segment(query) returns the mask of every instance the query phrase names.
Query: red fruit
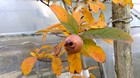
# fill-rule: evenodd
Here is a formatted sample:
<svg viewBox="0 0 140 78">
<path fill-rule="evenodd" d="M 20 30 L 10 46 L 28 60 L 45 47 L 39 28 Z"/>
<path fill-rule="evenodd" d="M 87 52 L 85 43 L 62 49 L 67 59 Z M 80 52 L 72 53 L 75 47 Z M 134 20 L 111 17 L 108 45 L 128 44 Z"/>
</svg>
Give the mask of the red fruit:
<svg viewBox="0 0 140 78">
<path fill-rule="evenodd" d="M 83 46 L 83 41 L 79 35 L 71 35 L 67 37 L 64 42 L 65 50 L 70 54 L 76 53 L 80 52 Z"/>
</svg>

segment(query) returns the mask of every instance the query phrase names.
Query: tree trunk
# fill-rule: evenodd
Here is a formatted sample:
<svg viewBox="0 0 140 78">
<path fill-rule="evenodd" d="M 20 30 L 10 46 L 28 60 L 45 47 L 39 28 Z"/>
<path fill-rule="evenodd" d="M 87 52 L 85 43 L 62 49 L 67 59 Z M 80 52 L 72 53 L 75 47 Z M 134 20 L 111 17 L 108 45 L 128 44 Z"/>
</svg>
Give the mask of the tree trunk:
<svg viewBox="0 0 140 78">
<path fill-rule="evenodd" d="M 133 78 L 132 71 L 133 67 L 132 69 L 132 58 L 131 45 L 127 43 L 118 41 L 114 41 L 114 47 L 115 63 L 115 69 L 117 78 Z M 120 4 L 114 4 L 113 2 L 112 7 L 112 18 L 113 20 L 123 18 L 121 19 L 123 20 L 113 22 L 113 27 L 115 27 L 124 31 L 128 33 L 130 33 L 130 23 L 128 22 L 130 19 L 122 19 L 124 18 L 129 18 L 130 16 L 130 7 L 128 6 L 124 7 L 119 5 Z"/>
</svg>

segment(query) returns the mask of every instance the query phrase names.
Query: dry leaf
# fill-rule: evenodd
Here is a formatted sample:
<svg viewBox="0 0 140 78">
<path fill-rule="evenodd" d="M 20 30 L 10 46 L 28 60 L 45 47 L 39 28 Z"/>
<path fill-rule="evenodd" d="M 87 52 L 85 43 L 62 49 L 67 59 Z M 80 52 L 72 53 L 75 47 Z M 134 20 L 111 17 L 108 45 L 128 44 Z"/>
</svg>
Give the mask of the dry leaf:
<svg viewBox="0 0 140 78">
<path fill-rule="evenodd" d="M 28 75 L 31 71 L 37 59 L 36 57 L 29 57 L 27 58 L 22 62 L 21 69 L 24 75 Z"/>
<path fill-rule="evenodd" d="M 62 71 L 62 67 L 63 69 L 61 59 L 57 57 L 53 57 L 52 60 L 52 69 L 54 73 L 58 76 L 60 76 Z"/>
<path fill-rule="evenodd" d="M 64 44 L 64 42 L 62 41 L 57 45 L 55 46 L 54 51 L 54 55 L 57 56 L 59 55 L 61 49 Z"/>
<path fill-rule="evenodd" d="M 73 74 L 77 73 L 81 73 L 82 67 L 82 65 L 80 53 L 75 53 L 77 54 L 68 54 L 68 60 L 70 69 L 70 73 L 74 73 Z"/>
</svg>

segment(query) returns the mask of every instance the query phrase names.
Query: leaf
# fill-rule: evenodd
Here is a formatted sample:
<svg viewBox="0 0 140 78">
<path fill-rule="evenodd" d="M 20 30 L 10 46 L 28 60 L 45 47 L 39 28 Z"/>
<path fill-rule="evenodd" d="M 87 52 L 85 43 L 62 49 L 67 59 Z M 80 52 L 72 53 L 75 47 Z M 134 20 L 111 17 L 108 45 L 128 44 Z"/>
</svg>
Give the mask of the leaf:
<svg viewBox="0 0 140 78">
<path fill-rule="evenodd" d="M 80 21 L 81 17 L 80 12 L 76 12 L 74 11 L 73 10 L 72 15 L 77 22 L 79 26 L 80 25 Z"/>
<path fill-rule="evenodd" d="M 82 65 L 80 53 L 77 53 L 73 54 L 68 54 L 68 60 L 70 69 L 70 73 L 74 73 L 73 74 L 77 73 L 81 73 L 82 69 Z"/>
<path fill-rule="evenodd" d="M 57 57 L 53 57 L 52 60 L 52 69 L 54 73 L 58 76 L 60 76 L 62 71 L 62 67 L 63 69 L 61 59 Z"/>
<path fill-rule="evenodd" d="M 113 44 L 113 40 L 109 39 L 102 39 L 105 41 L 111 44 Z"/>
<path fill-rule="evenodd" d="M 70 0 L 64 0 L 68 5 L 72 6 L 72 1 Z"/>
<path fill-rule="evenodd" d="M 62 47 L 64 44 L 64 42 L 62 41 L 57 45 L 55 46 L 54 51 L 54 55 L 57 56 L 58 56 L 60 52 Z"/>
<path fill-rule="evenodd" d="M 83 50 L 85 51 L 82 51 L 83 54 L 86 54 L 90 57 L 94 59 L 98 62 L 102 63 L 106 60 L 106 56 L 103 50 L 101 50 L 103 49 L 96 45 L 96 43 L 91 39 L 83 39 L 84 43 L 84 45 Z M 84 52 L 85 53 L 83 53 L 83 52 Z"/>
<path fill-rule="evenodd" d="M 44 52 L 42 52 L 38 55 L 38 59 L 40 59 L 45 58 L 47 53 L 43 51 Z"/>
<path fill-rule="evenodd" d="M 109 39 L 123 41 L 129 43 L 133 42 L 133 40 L 131 36 L 125 32 L 119 29 L 111 27 L 107 27 L 109 28 L 95 29 L 93 29 L 85 31 L 82 35 L 83 37 L 88 38 L 93 38 L 91 37 L 95 38 L 104 39 Z"/>
<path fill-rule="evenodd" d="M 91 28 L 103 28 L 107 26 L 106 22 L 105 24 L 105 19 L 103 14 L 104 13 L 100 12 L 100 15 L 97 22 L 95 22 L 89 26 L 91 26 Z"/>
<path fill-rule="evenodd" d="M 34 57 L 37 57 L 38 55 L 38 53 L 33 52 L 29 53 Z"/>
<path fill-rule="evenodd" d="M 37 59 L 36 57 L 29 57 L 27 58 L 23 61 L 21 65 L 21 69 L 24 75 L 28 75 L 31 71 Z"/>
<path fill-rule="evenodd" d="M 45 42 L 46 37 L 48 32 L 47 32 L 45 33 L 44 33 L 42 38 L 42 42 Z"/>
<path fill-rule="evenodd" d="M 99 6 L 101 10 L 105 10 L 106 8 L 105 4 L 101 2 L 97 2 L 97 3 Z"/>
<path fill-rule="evenodd" d="M 56 5 L 51 5 L 50 7 L 54 13 L 55 13 L 57 17 L 60 21 L 63 26 L 65 26 L 65 28 L 70 32 L 68 33 L 74 34 L 78 34 L 78 25 L 76 21 L 72 16 L 72 15 L 69 14 L 65 9 L 60 6 Z"/>
<path fill-rule="evenodd" d="M 91 72 L 90 74 L 90 78 L 96 78 Z"/>
<path fill-rule="evenodd" d="M 98 4 L 90 2 L 91 1 L 86 2 L 89 4 L 91 9 L 94 13 L 98 13 L 99 9 L 100 8 Z"/>
<path fill-rule="evenodd" d="M 80 78 L 82 77 L 76 76 L 72 76 L 72 78 Z"/>
<path fill-rule="evenodd" d="M 130 0 L 130 7 L 132 10 L 133 6 L 132 0 Z"/>
<path fill-rule="evenodd" d="M 83 17 L 84 16 L 82 20 L 88 24 L 90 24 L 94 22 L 95 21 L 93 17 L 92 18 L 92 13 L 85 7 L 80 11 L 83 13 Z"/>
<path fill-rule="evenodd" d="M 46 38 L 47 34 L 50 30 L 51 29 L 61 26 L 61 24 L 59 23 L 57 24 L 55 24 L 48 27 L 44 30 L 40 30 L 35 33 L 40 33 L 44 32 L 42 40 L 42 42 L 44 42 Z"/>
</svg>

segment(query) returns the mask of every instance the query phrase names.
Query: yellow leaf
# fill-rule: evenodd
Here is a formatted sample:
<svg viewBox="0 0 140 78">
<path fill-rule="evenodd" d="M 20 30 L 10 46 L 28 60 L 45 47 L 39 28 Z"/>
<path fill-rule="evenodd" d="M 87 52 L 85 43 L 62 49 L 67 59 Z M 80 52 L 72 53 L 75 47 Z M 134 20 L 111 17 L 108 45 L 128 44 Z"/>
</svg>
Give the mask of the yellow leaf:
<svg viewBox="0 0 140 78">
<path fill-rule="evenodd" d="M 59 20 L 64 22 L 68 22 L 68 14 L 67 16 L 68 13 L 65 9 L 60 6 L 56 5 L 51 5 L 50 7 L 54 13 L 55 13 Z"/>
<path fill-rule="evenodd" d="M 80 12 L 76 12 L 74 11 L 73 10 L 72 15 L 77 22 L 79 26 L 80 25 L 80 21 L 81 17 Z"/>
<path fill-rule="evenodd" d="M 75 53 L 77 54 L 68 54 L 68 60 L 70 69 L 70 73 L 74 73 L 72 74 L 77 73 L 81 73 L 82 67 L 82 65 L 80 53 Z"/>
<path fill-rule="evenodd" d="M 62 67 L 63 69 L 61 59 L 57 57 L 53 57 L 52 60 L 52 69 L 54 73 L 58 76 L 60 76 L 62 71 Z"/>
<path fill-rule="evenodd" d="M 23 61 L 21 65 L 21 69 L 24 75 L 28 75 L 31 71 L 37 59 L 36 57 L 31 57 L 27 58 Z"/>
<path fill-rule="evenodd" d="M 106 8 L 105 4 L 101 2 L 97 2 L 97 3 L 99 6 L 101 10 L 105 10 Z"/>
<path fill-rule="evenodd" d="M 41 52 L 38 56 L 39 59 L 45 58 L 45 57 L 47 53 L 43 51 L 44 52 Z"/>
<path fill-rule="evenodd" d="M 64 0 L 68 5 L 72 6 L 72 1 L 70 0 Z"/>
<path fill-rule="evenodd" d="M 83 39 L 84 43 L 84 51 L 85 53 L 82 54 L 85 54 L 86 52 L 86 54 L 91 57 L 98 62 L 102 63 L 105 62 L 106 58 L 106 56 L 103 50 L 101 50 L 103 49 L 96 45 L 96 43 L 91 39 Z"/>
<path fill-rule="evenodd" d="M 38 48 L 37 48 L 33 51 L 37 53 L 41 50 Z"/>
<path fill-rule="evenodd" d="M 105 20 L 104 16 L 102 12 L 100 12 L 100 15 L 98 20 L 105 21 Z"/>
<path fill-rule="evenodd" d="M 44 33 L 42 38 L 42 42 L 45 42 L 46 37 L 48 32 L 47 32 L 45 33 Z"/>
<path fill-rule="evenodd" d="M 96 78 L 91 72 L 90 74 L 90 78 Z"/>
<path fill-rule="evenodd" d="M 103 28 L 107 26 L 107 24 L 106 24 L 104 16 L 102 12 L 101 12 L 97 22 L 95 22 L 92 24 L 90 24 L 91 28 Z"/>
<path fill-rule="evenodd" d="M 88 1 L 87 3 L 91 6 L 90 7 L 94 13 L 98 13 L 99 9 L 100 8 L 98 4 L 94 3 Z"/>
<path fill-rule="evenodd" d="M 72 76 L 72 78 L 81 78 L 78 76 Z"/>
<path fill-rule="evenodd" d="M 113 40 L 109 39 L 102 39 L 105 41 L 111 44 L 113 43 Z"/>
<path fill-rule="evenodd" d="M 53 46 L 49 45 L 45 44 L 47 45 L 42 45 L 41 47 L 41 51 L 43 49 L 53 48 Z"/>
<path fill-rule="evenodd" d="M 88 24 L 90 24 L 94 22 L 94 18 L 92 16 L 91 12 L 85 7 L 80 11 L 82 12 L 84 17 L 83 18 L 82 20 L 86 22 Z"/>
<path fill-rule="evenodd" d="M 33 52 L 29 53 L 34 57 L 37 57 L 38 55 L 38 53 Z"/>
<path fill-rule="evenodd" d="M 133 6 L 132 0 L 130 0 L 130 7 L 132 10 Z"/>
<path fill-rule="evenodd" d="M 97 46 L 90 47 L 93 49 L 93 50 L 94 51 L 89 54 L 92 58 L 101 63 L 105 62 L 106 60 L 106 56 L 104 52 L 101 47 Z"/>
</svg>

